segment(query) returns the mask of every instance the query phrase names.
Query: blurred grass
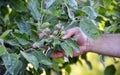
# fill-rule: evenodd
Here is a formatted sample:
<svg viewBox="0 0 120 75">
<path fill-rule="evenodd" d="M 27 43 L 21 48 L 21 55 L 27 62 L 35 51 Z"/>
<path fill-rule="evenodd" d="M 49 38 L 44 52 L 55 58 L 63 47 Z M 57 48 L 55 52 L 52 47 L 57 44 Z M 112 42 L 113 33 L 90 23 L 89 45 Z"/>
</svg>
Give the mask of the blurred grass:
<svg viewBox="0 0 120 75">
<path fill-rule="evenodd" d="M 80 57 L 80 60 L 82 60 L 83 64 L 82 66 L 81 64 L 77 62 L 76 64 L 71 65 L 72 69 L 72 71 L 70 75 L 104 75 L 104 68 L 101 62 L 100 61 L 99 55 L 94 53 L 88 53 L 87 56 L 88 56 L 88 60 L 93 63 L 91 63 L 93 67 L 93 68 L 94 69 L 90 70 L 86 63 L 84 61 L 84 59 L 83 61 Z M 105 57 L 105 62 L 106 66 L 113 64 L 115 65 L 117 71 L 115 75 L 120 75 L 120 62 L 116 64 L 114 62 L 113 58 L 107 57 Z M 119 60 L 119 59 L 120 58 L 116 59 Z"/>
</svg>

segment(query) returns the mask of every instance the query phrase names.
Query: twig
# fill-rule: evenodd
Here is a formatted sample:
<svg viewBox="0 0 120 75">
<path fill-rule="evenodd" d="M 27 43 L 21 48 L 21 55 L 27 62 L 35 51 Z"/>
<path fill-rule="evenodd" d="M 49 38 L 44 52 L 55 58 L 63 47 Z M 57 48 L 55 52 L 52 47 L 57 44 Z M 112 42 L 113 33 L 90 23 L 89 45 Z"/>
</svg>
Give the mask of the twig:
<svg viewBox="0 0 120 75">
<path fill-rule="evenodd" d="M 44 4 L 44 0 L 42 0 L 41 3 L 41 10 L 43 10 L 44 9 L 43 4 Z M 42 22 L 43 20 L 44 14 L 41 15 L 40 23 L 42 26 Z"/>
</svg>

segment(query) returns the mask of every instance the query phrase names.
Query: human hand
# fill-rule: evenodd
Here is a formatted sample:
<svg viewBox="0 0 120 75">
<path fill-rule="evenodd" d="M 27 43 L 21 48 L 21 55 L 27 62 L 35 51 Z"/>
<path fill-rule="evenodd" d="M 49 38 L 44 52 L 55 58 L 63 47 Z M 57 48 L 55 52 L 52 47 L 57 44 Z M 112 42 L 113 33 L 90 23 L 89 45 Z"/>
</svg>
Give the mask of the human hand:
<svg viewBox="0 0 120 75">
<path fill-rule="evenodd" d="M 65 32 L 67 33 L 61 38 L 64 39 L 71 38 L 72 37 L 76 37 L 77 39 L 76 43 L 78 44 L 80 48 L 80 52 L 78 53 L 74 51 L 76 50 L 73 50 L 73 56 L 79 56 L 79 55 L 84 53 L 88 51 L 90 49 L 86 47 L 89 45 L 89 40 L 90 40 L 82 31 L 79 27 L 74 27 L 76 28 L 69 29 Z M 61 57 L 65 56 L 65 54 L 63 50 L 60 51 L 56 53 L 54 53 L 50 56 L 53 58 Z M 39 38 L 41 38 L 46 34 L 44 33 L 40 33 L 39 36 Z M 34 42 L 33 47 L 34 48 L 36 48 L 36 44 Z"/>
</svg>

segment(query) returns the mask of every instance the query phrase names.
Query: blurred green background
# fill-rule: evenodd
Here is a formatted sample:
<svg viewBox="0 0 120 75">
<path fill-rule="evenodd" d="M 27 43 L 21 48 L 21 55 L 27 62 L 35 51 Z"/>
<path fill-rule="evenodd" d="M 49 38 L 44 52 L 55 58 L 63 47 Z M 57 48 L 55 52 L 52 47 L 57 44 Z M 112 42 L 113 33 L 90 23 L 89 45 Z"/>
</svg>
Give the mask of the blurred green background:
<svg viewBox="0 0 120 75">
<path fill-rule="evenodd" d="M 104 69 L 105 69 L 101 63 L 100 60 L 99 55 L 94 53 L 88 53 L 88 59 L 91 63 L 93 67 L 93 68 L 91 71 L 85 63 L 83 59 L 82 61 L 84 65 L 79 64 L 79 63 L 71 65 L 72 69 L 72 71 L 70 75 L 104 75 Z M 106 66 L 113 64 L 114 62 L 113 58 L 107 57 L 105 57 L 105 62 Z M 119 72 L 120 68 L 120 63 L 116 63 L 118 64 L 114 64 L 116 68 L 116 70 L 117 70 L 115 75 L 120 75 L 120 70 Z M 118 60 L 120 59 L 116 58 L 117 61 L 120 61 Z M 67 75 L 66 73 L 65 75 Z"/>
</svg>

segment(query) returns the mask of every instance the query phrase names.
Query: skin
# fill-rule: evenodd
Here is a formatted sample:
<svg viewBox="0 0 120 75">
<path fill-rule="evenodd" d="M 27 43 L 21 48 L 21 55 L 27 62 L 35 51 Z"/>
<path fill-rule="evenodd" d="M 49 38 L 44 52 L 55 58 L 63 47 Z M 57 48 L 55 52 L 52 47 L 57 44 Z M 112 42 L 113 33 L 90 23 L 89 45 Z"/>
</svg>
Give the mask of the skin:
<svg viewBox="0 0 120 75">
<path fill-rule="evenodd" d="M 92 52 L 101 54 L 109 56 L 120 57 L 120 34 L 101 34 L 98 38 L 97 40 L 94 40 L 86 36 L 79 27 L 74 27 L 76 28 L 69 29 L 65 32 L 67 33 L 61 38 L 63 39 L 72 38 L 70 37 L 75 37 L 77 38 L 77 42 L 75 42 L 79 45 L 80 49 L 80 52 L 78 53 L 73 50 L 73 56 L 78 56 L 86 52 Z M 54 53 L 50 56 L 53 58 L 61 57 L 65 56 L 65 54 L 63 50 L 62 51 L 57 53 Z M 42 34 L 41 32 L 39 35 L 40 38 L 44 36 L 43 32 Z M 35 42 L 33 45 L 33 49 L 34 48 L 36 47 Z"/>
</svg>

